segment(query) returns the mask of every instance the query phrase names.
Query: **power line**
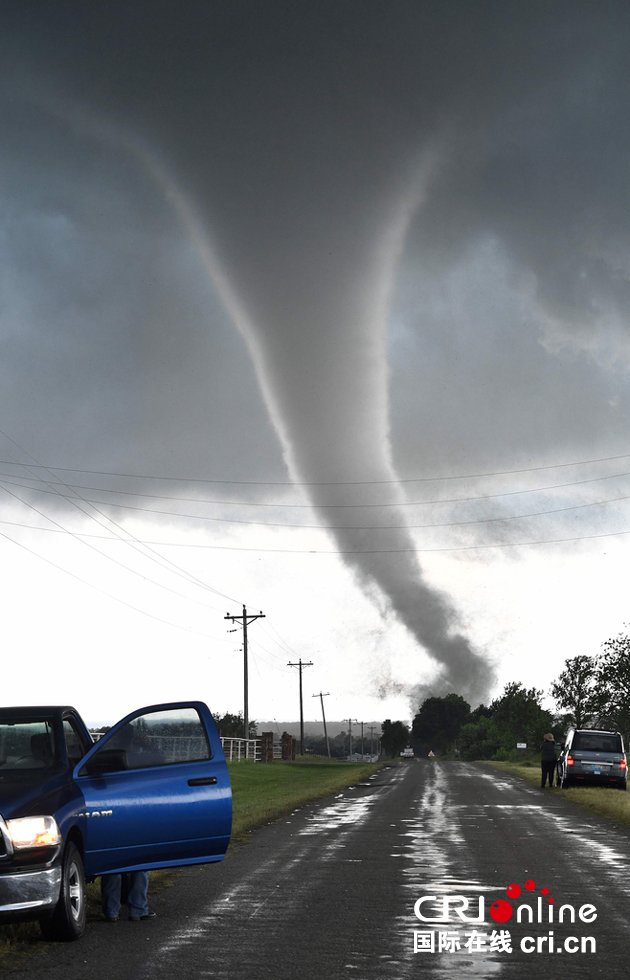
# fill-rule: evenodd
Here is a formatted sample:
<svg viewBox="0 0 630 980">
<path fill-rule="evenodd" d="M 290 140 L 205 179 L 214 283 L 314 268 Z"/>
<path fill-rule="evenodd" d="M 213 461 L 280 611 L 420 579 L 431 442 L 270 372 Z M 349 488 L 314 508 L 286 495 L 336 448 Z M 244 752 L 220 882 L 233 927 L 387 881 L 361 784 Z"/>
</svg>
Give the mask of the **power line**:
<svg viewBox="0 0 630 980">
<path fill-rule="evenodd" d="M 552 544 L 576 543 L 582 541 L 624 536 L 630 534 L 630 528 L 614 531 L 580 535 L 561 538 L 549 538 L 509 542 L 501 542 L 464 546 L 426 548 L 422 547 L 391 549 L 366 549 L 362 550 L 336 549 L 302 549 L 253 547 L 199 543 L 186 543 L 158 540 L 151 540 L 146 543 L 159 547 L 171 547 L 202 550 L 270 554 L 331 556 L 415 553 L 419 554 L 432 553 L 453 553 L 472 550 L 515 548 Z M 17 526 L 21 528 L 50 533 L 65 533 L 63 529 L 47 528 L 15 522 L 0 521 L 1 526 Z M 80 535 L 76 536 L 90 537 L 94 535 Z"/>
<path fill-rule="evenodd" d="M 165 558 L 152 551 L 149 545 L 144 545 L 130 532 L 126 531 L 111 518 L 100 511 L 91 501 L 87 501 L 77 493 L 80 500 L 92 507 L 95 512 L 114 529 L 114 537 L 132 547 L 146 558 L 163 567 L 168 566 L 167 570 L 183 578 L 190 584 L 194 584 L 231 601 L 237 601 L 230 597 L 226 596 Z M 25 500 L 3 486 L 4 491 L 57 527 L 72 536 L 81 544 L 89 548 L 108 560 L 113 562 L 130 573 L 149 581 L 154 585 L 190 601 L 189 597 L 153 579 L 149 579 L 142 573 L 136 570 L 131 566 L 115 559 L 90 544 L 79 535 L 65 528 L 61 524 L 33 506 L 30 502 Z M 49 482 L 45 481 L 50 488 L 50 492 L 54 493 L 76 508 L 79 512 L 105 530 L 109 530 L 108 526 L 97 520 L 93 514 L 86 511 L 75 498 L 62 493 Z M 0 434 L 22 452 L 29 456 L 34 462 L 16 464 L 26 468 L 42 468 L 35 458 L 9 435 L 0 429 Z M 150 553 L 148 555 L 141 551 L 136 545 L 147 548 Z M 66 490 L 77 492 L 76 488 L 63 484 Z M 130 536 L 122 537 L 121 532 Z"/>
<path fill-rule="evenodd" d="M 258 658 L 270 669 L 283 673 L 283 667 L 277 661 L 276 655 L 273 653 L 259 641 L 256 646 L 255 653 L 250 648 L 249 653 L 249 659 L 254 661 L 255 664 Z M 266 655 L 268 656 L 262 656 L 261 651 Z"/>
<path fill-rule="evenodd" d="M 177 624 L 148 612 L 95 585 L 87 580 L 33 550 L 21 542 L 15 540 L 5 533 L 0 531 L 1 537 L 52 567 L 85 586 L 130 609 L 146 617 L 179 630 L 208 639 L 216 639 L 210 635 Z"/>
<path fill-rule="evenodd" d="M 53 465 L 37 464 L 40 468 L 63 473 L 81 473 L 89 475 L 104 476 L 126 479 L 146 480 L 166 482 L 176 482 L 188 484 L 251 486 L 291 487 L 391 485 L 475 479 L 482 479 L 490 477 L 522 474 L 576 466 L 580 466 L 611 462 L 630 458 L 630 453 L 610 456 L 546 464 L 529 467 L 461 474 L 449 474 L 441 476 L 410 477 L 388 480 L 322 481 L 259 481 L 219 478 L 208 478 L 139 474 L 111 471 L 63 467 Z M 25 465 L 11 460 L 0 460 L 0 465 Z"/>
<path fill-rule="evenodd" d="M 388 530 L 408 530 L 438 528 L 449 528 L 491 524 L 546 516 L 613 503 L 623 502 L 628 499 L 625 495 L 608 500 L 574 505 L 521 515 L 505 515 L 501 517 L 438 523 L 391 525 L 313 525 L 267 524 L 260 522 L 227 521 L 202 515 L 180 515 L 169 513 L 164 516 L 213 521 L 220 520 L 225 523 L 245 523 L 263 527 L 267 526 L 271 527 L 317 529 L 329 531 L 342 530 L 361 530 L 365 531 Z M 249 548 L 215 545 L 201 545 L 208 549 L 271 553 L 325 554 L 352 555 L 387 554 L 409 552 L 427 553 L 436 552 L 454 552 L 490 548 L 521 547 L 539 544 L 564 543 L 626 534 L 626 531 L 600 533 L 591 535 L 580 535 L 567 538 L 548 538 L 540 540 L 520 542 L 505 542 L 445 548 L 414 548 L 330 549 L 285 549 Z M 132 574 L 146 578 L 130 566 L 115 559 L 89 544 L 85 539 L 88 535 L 71 531 L 9 489 L 4 485 L 5 493 L 31 509 L 57 528 L 61 532 L 68 534 L 106 559 L 113 562 Z M 548 487 L 505 492 L 500 494 L 486 495 L 480 497 L 456 498 L 451 500 L 425 501 L 421 503 L 444 503 L 467 502 L 500 498 L 518 494 L 537 492 L 541 490 L 556 489 L 575 486 L 628 475 L 623 473 Z M 113 519 L 99 511 L 93 502 L 79 496 L 79 500 L 92 506 L 100 516 L 116 529 L 112 536 L 105 540 L 118 540 L 130 546 L 138 545 L 151 550 L 153 544 L 164 547 L 167 543 L 143 541 L 131 534 L 131 540 L 121 537 L 118 531 L 126 533 Z M 198 579 L 168 560 L 154 552 L 154 556 L 140 552 L 163 567 L 167 565 L 188 582 L 199 586 L 232 601 L 237 601 Z M 78 509 L 81 514 L 94 521 L 105 530 L 109 529 L 85 510 L 75 499 L 59 492 L 52 481 L 46 481 L 48 489 L 39 487 L 28 486 L 29 490 L 40 493 L 52 493 L 60 497 Z M 106 506 L 115 506 L 150 513 L 157 513 L 148 509 L 109 502 Z M 35 461 L 31 463 L 10 464 L 35 469 L 44 469 L 42 465 Z M 390 503 L 378 505 L 330 505 L 331 507 L 400 506 Z M 181 596 L 182 594 L 154 580 L 150 580 L 156 586 Z M 1 433 L 22 452 L 27 452 L 5 433 Z M 67 484 L 62 484 L 66 489 L 77 493 L 77 488 Z M 121 493 L 109 489 L 104 492 Z M 608 461 L 620 457 L 607 457 Z M 256 506 L 251 503 L 245 506 Z"/>
<path fill-rule="evenodd" d="M 429 548 L 418 547 L 394 549 L 375 549 L 355 550 L 333 549 L 323 550 L 319 549 L 296 549 L 228 546 L 204 544 L 191 544 L 186 547 L 213 550 L 252 553 L 286 554 L 328 556 L 418 553 L 454 553 L 464 551 L 509 548 L 517 548 L 541 545 L 570 543 L 614 537 L 623 536 L 630 534 L 630 529 L 562 538 L 551 538 L 527 541 L 505 542 L 465 546 Z M 161 546 L 173 546 L 166 542 L 160 542 Z"/>
<path fill-rule="evenodd" d="M 266 628 L 266 624 L 262 625 L 263 632 L 266 632 L 270 639 L 280 647 L 283 648 L 286 654 L 296 657 L 298 656 L 292 648 L 279 633 L 272 621 L 269 621 L 269 625 L 274 634 L 277 639 L 272 636 Z"/>
<path fill-rule="evenodd" d="M 207 608 L 212 608 L 203 603 L 199 602 L 168 586 L 149 577 L 145 574 L 135 569 L 126 563 L 120 561 L 84 540 L 85 536 L 70 530 L 29 503 L 5 487 L 1 487 L 6 493 L 50 522 L 58 532 L 63 533 L 69 536 L 80 544 L 88 548 L 100 557 L 129 573 L 161 589 L 188 601 L 192 601 Z M 118 540 L 122 543 L 127 543 L 117 535 L 103 540 Z"/>
<path fill-rule="evenodd" d="M 325 530 L 388 530 L 445 528 L 549 516 L 565 512 L 627 501 L 630 496 L 621 495 L 606 499 L 527 513 L 462 521 L 438 522 L 419 524 L 359 524 L 343 525 L 318 523 L 314 524 L 256 521 L 199 514 L 192 514 L 158 510 L 115 501 L 93 501 L 89 498 L 80 498 L 89 503 L 99 503 L 104 506 L 189 521 L 286 529 Z M 577 482 L 544 486 L 484 495 L 410 502 L 405 500 L 399 503 L 318 505 L 328 508 L 367 508 L 423 506 L 444 504 L 484 502 L 510 496 L 530 494 L 574 487 L 629 476 L 630 471 Z M 3 479 L 0 484 L 4 486 L 16 486 L 38 493 L 58 495 L 56 491 Z M 280 507 L 287 509 L 313 506 L 308 504 L 302 505 L 265 502 L 258 504 L 243 501 L 241 506 L 254 507 Z M 194 501 L 201 504 L 219 504 L 236 506 L 236 502 L 201 500 Z M 161 497 L 152 496 L 148 499 L 163 499 L 191 502 L 195 498 Z M 108 492 L 130 496 L 148 497 L 143 493 L 138 495 L 122 491 L 112 491 L 102 488 L 102 492 Z M 26 506 L 33 506 L 18 497 Z"/>
<path fill-rule="evenodd" d="M 75 506 L 79 512 L 105 530 L 110 532 L 108 536 L 88 535 L 70 530 L 18 495 L 9 490 L 2 484 L 4 491 L 51 523 L 60 531 L 67 534 L 93 550 L 102 557 L 113 562 L 130 573 L 150 582 L 157 587 L 194 602 L 199 602 L 151 578 L 126 563 L 118 561 L 99 549 L 91 547 L 83 538 L 92 536 L 98 540 L 111 541 L 118 541 L 130 547 L 142 556 L 187 582 L 221 597 L 236 602 L 233 597 L 228 596 L 204 582 L 174 563 L 153 552 L 149 542 L 144 542 L 131 533 L 126 531 L 110 518 L 100 514 L 116 529 L 112 532 L 109 527 L 80 507 L 77 501 L 64 495 L 55 494 Z M 140 550 L 136 545 L 141 545 L 147 548 L 148 554 Z M 129 533 L 129 538 L 125 538 L 119 532 Z M 42 490 L 36 492 L 54 492 Z M 102 513 L 95 508 L 97 513 Z"/>
</svg>

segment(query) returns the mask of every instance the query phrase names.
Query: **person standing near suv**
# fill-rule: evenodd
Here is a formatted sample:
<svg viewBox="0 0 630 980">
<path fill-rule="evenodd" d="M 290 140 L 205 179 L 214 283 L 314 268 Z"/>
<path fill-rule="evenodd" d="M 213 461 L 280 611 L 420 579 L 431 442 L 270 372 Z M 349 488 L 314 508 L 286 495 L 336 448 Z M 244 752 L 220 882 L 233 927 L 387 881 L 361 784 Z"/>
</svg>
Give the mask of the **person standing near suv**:
<svg viewBox="0 0 630 980">
<path fill-rule="evenodd" d="M 546 733 L 541 746 L 541 788 L 544 789 L 548 778 L 550 788 L 553 788 L 553 783 L 557 760 L 556 756 L 555 739 L 553 733 Z"/>
</svg>

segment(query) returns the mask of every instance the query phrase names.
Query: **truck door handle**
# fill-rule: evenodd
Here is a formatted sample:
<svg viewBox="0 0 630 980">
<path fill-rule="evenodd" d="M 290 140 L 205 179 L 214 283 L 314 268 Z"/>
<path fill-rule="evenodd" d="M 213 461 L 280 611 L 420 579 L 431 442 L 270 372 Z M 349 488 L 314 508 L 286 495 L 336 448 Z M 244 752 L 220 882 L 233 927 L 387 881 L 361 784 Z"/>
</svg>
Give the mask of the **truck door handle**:
<svg viewBox="0 0 630 980">
<path fill-rule="evenodd" d="M 211 776 L 213 777 L 204 777 L 192 778 L 188 780 L 188 786 L 195 786 L 212 785 L 217 784 L 217 777 Z"/>
</svg>

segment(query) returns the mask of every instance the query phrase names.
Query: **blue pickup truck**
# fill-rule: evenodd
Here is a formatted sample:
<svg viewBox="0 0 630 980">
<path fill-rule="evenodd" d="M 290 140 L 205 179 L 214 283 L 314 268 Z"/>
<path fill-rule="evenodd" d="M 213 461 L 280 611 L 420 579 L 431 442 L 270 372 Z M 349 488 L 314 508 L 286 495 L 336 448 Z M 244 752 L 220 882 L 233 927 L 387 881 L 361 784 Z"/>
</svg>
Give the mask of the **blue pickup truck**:
<svg viewBox="0 0 630 980">
<path fill-rule="evenodd" d="M 214 719 L 205 703 L 191 701 L 148 706 L 127 715 L 95 743 L 77 711 L 71 707 L 0 707 L 0 921 L 37 918 L 45 938 L 74 940 L 84 933 L 86 918 L 85 882 L 99 875 L 221 861 L 225 854 L 231 835 L 232 801 L 228 771 Z"/>
</svg>

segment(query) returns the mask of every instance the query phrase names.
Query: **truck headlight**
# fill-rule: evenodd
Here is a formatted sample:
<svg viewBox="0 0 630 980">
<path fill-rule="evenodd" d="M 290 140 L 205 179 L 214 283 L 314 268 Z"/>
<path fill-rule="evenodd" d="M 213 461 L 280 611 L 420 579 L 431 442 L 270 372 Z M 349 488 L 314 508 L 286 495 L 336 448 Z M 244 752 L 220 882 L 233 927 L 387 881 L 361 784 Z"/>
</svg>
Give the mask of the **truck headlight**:
<svg viewBox="0 0 630 980">
<path fill-rule="evenodd" d="M 57 823 L 53 816 L 45 815 L 12 819 L 6 820 L 6 825 L 12 845 L 17 850 L 41 847 L 55 846 L 61 842 L 61 835 Z"/>
</svg>

